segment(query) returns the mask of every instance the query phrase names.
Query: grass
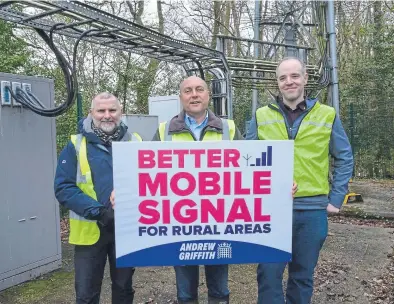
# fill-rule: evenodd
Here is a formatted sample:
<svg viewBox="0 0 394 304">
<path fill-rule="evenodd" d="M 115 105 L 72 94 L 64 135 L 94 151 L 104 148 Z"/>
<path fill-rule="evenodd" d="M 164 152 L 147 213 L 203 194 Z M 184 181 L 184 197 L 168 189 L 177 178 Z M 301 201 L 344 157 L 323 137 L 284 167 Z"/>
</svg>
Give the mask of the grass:
<svg viewBox="0 0 394 304">
<path fill-rule="evenodd" d="M 28 282 L 8 289 L 0 294 L 0 304 L 24 304 L 43 303 L 44 298 L 49 297 L 54 298 L 54 292 L 58 295 L 57 299 L 63 299 L 65 294 L 69 294 L 73 288 L 74 280 L 74 272 L 68 272 L 59 270 Z"/>
</svg>

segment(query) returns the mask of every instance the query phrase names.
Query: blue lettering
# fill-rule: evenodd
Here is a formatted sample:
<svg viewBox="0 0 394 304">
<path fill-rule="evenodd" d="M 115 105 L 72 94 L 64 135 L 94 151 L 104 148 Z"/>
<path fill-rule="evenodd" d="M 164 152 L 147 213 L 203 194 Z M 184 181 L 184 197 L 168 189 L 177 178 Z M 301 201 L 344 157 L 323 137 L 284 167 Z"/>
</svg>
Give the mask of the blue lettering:
<svg viewBox="0 0 394 304">
<path fill-rule="evenodd" d="M 172 229 L 172 234 L 175 235 L 181 235 L 181 227 L 179 226 L 173 226 Z"/>
<path fill-rule="evenodd" d="M 262 232 L 266 233 L 270 233 L 271 231 L 271 229 L 270 224 L 264 224 L 263 227 L 264 231 Z"/>
<path fill-rule="evenodd" d="M 202 233 L 202 227 L 200 226 L 195 226 L 194 233 L 196 235 L 201 235 Z"/>
<path fill-rule="evenodd" d="M 169 229 L 165 226 L 153 226 L 145 227 L 147 226 L 142 226 L 140 227 L 139 228 L 139 236 L 141 236 L 145 234 L 147 234 L 150 236 L 157 236 L 155 235 L 164 236 L 162 235 L 167 236 L 167 229 Z"/>
<path fill-rule="evenodd" d="M 243 234 L 243 225 L 239 224 L 236 224 L 235 227 L 235 234 Z"/>
<path fill-rule="evenodd" d="M 224 233 L 225 234 L 234 234 L 233 228 L 232 225 L 227 225 L 225 230 Z"/>
<path fill-rule="evenodd" d="M 252 224 L 245 224 L 245 234 L 249 234 L 253 233 L 252 226 Z"/>
<path fill-rule="evenodd" d="M 261 225 L 256 223 L 257 224 L 246 224 L 242 225 L 242 224 L 231 225 L 227 225 L 224 231 L 224 234 L 251 234 L 270 233 L 271 231 L 271 225 L 270 223 L 264 224 L 262 227 Z"/>
<path fill-rule="evenodd" d="M 146 234 L 146 227 L 145 226 L 141 226 L 140 228 L 139 226 L 139 236 L 142 236 L 145 232 Z"/>
</svg>

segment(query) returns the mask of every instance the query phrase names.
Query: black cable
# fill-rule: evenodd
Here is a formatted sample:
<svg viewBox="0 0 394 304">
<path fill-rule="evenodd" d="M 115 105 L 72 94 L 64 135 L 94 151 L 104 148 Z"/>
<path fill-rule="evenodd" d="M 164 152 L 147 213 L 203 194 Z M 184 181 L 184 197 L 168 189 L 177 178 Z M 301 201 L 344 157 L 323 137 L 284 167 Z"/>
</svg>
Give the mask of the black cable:
<svg viewBox="0 0 394 304">
<path fill-rule="evenodd" d="M 63 23 L 58 23 L 51 27 L 49 36 L 42 30 L 36 28 L 36 31 L 54 53 L 59 65 L 61 68 L 65 77 L 65 82 L 67 90 L 67 97 L 65 102 L 59 106 L 51 109 L 46 109 L 45 107 L 35 95 L 30 92 L 26 92 L 18 88 L 15 93 L 9 88 L 8 88 L 11 95 L 16 101 L 25 106 L 37 114 L 48 117 L 54 117 L 62 114 L 70 108 L 74 103 L 78 89 L 76 64 L 77 58 L 77 51 L 79 43 L 82 39 L 84 37 L 92 32 L 101 30 L 91 29 L 83 32 L 77 40 L 74 46 L 73 50 L 72 65 L 69 63 L 55 45 L 53 41 L 53 34 L 57 27 L 64 25 Z"/>
<path fill-rule="evenodd" d="M 68 108 L 72 106 L 74 102 L 76 94 L 75 88 L 77 87 L 76 78 L 73 78 L 72 72 L 69 68 L 70 66 L 65 58 L 55 46 L 52 41 L 44 31 L 37 29 L 36 30 L 40 36 L 47 44 L 54 53 L 61 68 L 64 73 L 68 96 L 67 97 L 66 102 L 59 106 L 52 109 L 43 109 L 37 105 L 34 101 L 39 99 L 30 92 L 25 92 L 25 95 L 19 94 L 19 96 L 12 96 L 19 102 L 24 105 L 37 114 L 48 117 L 52 117 L 57 116 L 65 112 Z M 53 29 L 59 25 L 54 25 Z"/>
</svg>

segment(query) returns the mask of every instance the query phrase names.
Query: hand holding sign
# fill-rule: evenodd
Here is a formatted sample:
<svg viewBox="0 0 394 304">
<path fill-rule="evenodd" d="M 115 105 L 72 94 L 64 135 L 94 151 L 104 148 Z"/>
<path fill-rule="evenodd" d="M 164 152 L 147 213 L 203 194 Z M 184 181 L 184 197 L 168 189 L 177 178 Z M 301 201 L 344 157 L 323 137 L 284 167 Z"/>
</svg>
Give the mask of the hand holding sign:
<svg viewBox="0 0 394 304">
<path fill-rule="evenodd" d="M 292 197 L 294 198 L 296 193 L 298 190 L 298 186 L 296 182 L 294 180 L 292 188 Z"/>
<path fill-rule="evenodd" d="M 115 191 L 114 189 L 111 193 L 110 198 L 111 205 L 114 210 L 115 206 Z"/>
</svg>

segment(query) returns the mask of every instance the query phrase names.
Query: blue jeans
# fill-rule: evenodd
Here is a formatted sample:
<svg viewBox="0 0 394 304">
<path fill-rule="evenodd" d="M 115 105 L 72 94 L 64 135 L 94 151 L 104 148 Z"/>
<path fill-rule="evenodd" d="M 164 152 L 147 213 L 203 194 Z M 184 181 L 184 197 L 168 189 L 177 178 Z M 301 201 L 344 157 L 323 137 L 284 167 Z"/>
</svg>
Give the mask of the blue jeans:
<svg viewBox="0 0 394 304">
<path fill-rule="evenodd" d="M 132 279 L 135 269 L 133 268 L 116 268 L 115 241 L 113 232 L 109 232 L 104 229 L 100 229 L 100 237 L 97 243 L 85 246 L 79 245 L 75 246 L 74 262 L 75 268 L 75 278 L 76 300 L 76 304 L 99 304 L 101 288 L 106 262 L 108 257 L 110 269 L 110 273 L 112 284 L 112 303 L 117 304 L 129 304 L 133 303 L 134 295 L 134 291 L 132 287 Z"/>
<path fill-rule="evenodd" d="M 228 265 L 205 265 L 205 273 L 208 291 L 208 304 L 229 304 L 228 273 Z M 199 266 L 175 266 L 177 292 L 177 296 L 179 304 L 193 304 L 198 303 L 199 270 Z"/>
<path fill-rule="evenodd" d="M 294 210 L 293 215 L 292 261 L 289 263 L 287 289 L 285 302 L 282 283 L 284 271 L 287 263 L 259 264 L 257 270 L 258 292 L 258 304 L 295 304 L 309 304 L 313 293 L 313 277 L 315 267 L 318 261 L 319 253 L 327 237 L 328 229 L 327 210 Z"/>
</svg>

